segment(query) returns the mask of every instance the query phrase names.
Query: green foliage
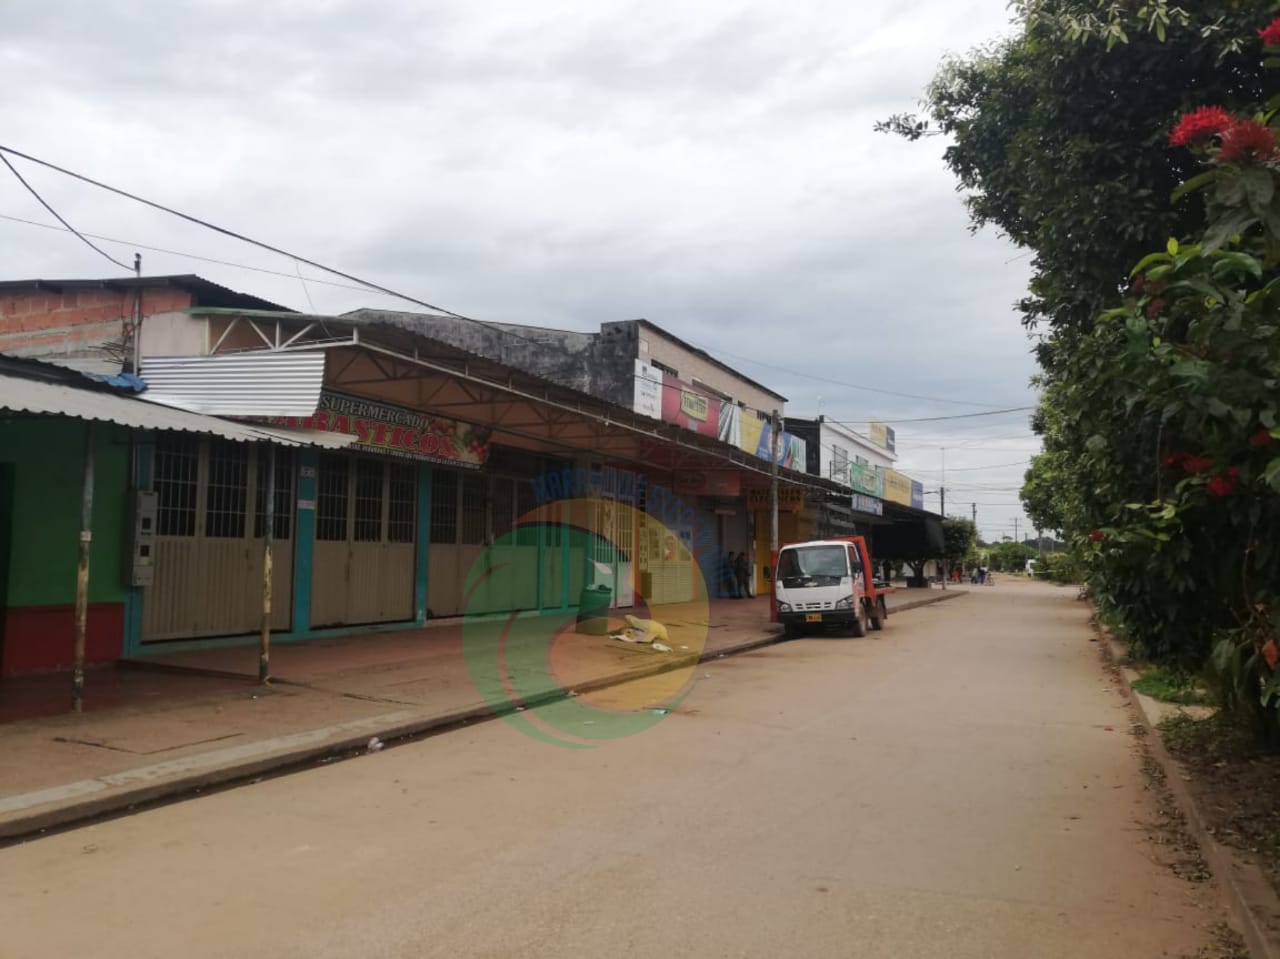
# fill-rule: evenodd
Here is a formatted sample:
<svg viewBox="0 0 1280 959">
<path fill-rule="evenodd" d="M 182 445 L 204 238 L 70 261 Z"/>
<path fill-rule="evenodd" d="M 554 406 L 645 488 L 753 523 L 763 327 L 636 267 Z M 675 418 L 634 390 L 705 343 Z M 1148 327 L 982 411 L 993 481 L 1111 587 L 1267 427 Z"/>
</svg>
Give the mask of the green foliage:
<svg viewBox="0 0 1280 959">
<path fill-rule="evenodd" d="M 1042 401 L 1034 422 L 1046 449 L 1028 469 L 1022 498 L 1030 516 L 1044 528 L 1060 530 L 1083 563 L 1100 612 L 1157 663 L 1190 673 L 1212 666 L 1226 707 L 1262 736 L 1280 738 L 1280 683 L 1263 656 L 1280 608 L 1280 428 L 1280 193 L 1273 139 L 1253 126 L 1255 151 L 1225 151 L 1221 129 L 1169 143 L 1179 116 L 1196 107 L 1221 107 L 1237 116 L 1223 129 L 1244 130 L 1243 117 L 1272 123 L 1280 98 L 1262 106 L 1269 85 L 1257 32 L 1276 12 L 1263 0 L 1213 0 L 1180 8 L 1158 0 L 1019 0 L 1020 32 L 1005 42 L 943 65 L 927 96 L 932 126 L 953 138 L 945 158 L 965 190 L 975 226 L 991 224 L 1035 253 L 1029 297 L 1021 304 L 1025 324 L 1038 335 Z M 902 117 L 889 128 L 913 135 Z"/>
<path fill-rule="evenodd" d="M 1025 571 L 1027 561 L 1037 557 L 1037 550 L 1023 543 L 1018 543 L 1009 541 L 994 545 L 988 551 L 988 564 L 991 569 L 998 571 L 1012 573 L 1019 573 Z"/>
<path fill-rule="evenodd" d="M 977 530 L 975 525 L 970 519 L 960 518 L 947 518 L 942 521 L 945 545 L 945 558 L 949 566 L 953 567 L 964 561 L 972 552 L 977 539 Z"/>
<path fill-rule="evenodd" d="M 1078 584 L 1084 581 L 1086 570 L 1082 558 L 1074 551 L 1048 553 L 1038 559 L 1035 569 L 1035 578 L 1063 584 Z"/>
<path fill-rule="evenodd" d="M 1208 702 L 1209 698 L 1196 679 L 1188 674 L 1162 666 L 1155 666 L 1145 671 L 1132 685 L 1135 690 L 1143 694 L 1162 701 L 1185 705 L 1202 705 Z"/>
</svg>

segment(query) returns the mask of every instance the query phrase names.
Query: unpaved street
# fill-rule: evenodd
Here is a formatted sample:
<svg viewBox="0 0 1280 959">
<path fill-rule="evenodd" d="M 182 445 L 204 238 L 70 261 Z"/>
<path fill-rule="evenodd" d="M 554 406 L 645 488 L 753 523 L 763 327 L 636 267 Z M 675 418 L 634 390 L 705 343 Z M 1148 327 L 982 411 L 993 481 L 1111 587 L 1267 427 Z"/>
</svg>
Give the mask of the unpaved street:
<svg viewBox="0 0 1280 959">
<path fill-rule="evenodd" d="M 1000 586 L 895 617 L 875 639 L 811 638 L 701 667 L 695 689 L 676 712 L 644 733 L 579 751 L 536 742 L 501 721 L 0 851 L 0 955 L 4 957 L 535 957 L 539 956 L 838 957 L 1143 957 L 1195 953 L 1215 919 L 1213 890 L 1175 878 L 1140 824 L 1155 816 L 1123 708 L 1089 641 L 1086 609 L 1069 589 L 1001 582 Z"/>
</svg>

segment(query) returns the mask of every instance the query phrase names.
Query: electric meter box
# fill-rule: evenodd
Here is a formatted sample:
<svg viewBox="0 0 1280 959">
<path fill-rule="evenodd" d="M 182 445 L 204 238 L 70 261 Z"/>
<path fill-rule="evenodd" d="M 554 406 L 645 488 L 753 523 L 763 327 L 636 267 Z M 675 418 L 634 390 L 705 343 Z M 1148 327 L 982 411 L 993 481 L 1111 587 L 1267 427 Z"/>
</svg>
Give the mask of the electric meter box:
<svg viewBox="0 0 1280 959">
<path fill-rule="evenodd" d="M 154 577 L 154 565 L 156 542 L 158 495 L 153 491 L 134 491 L 132 495 L 130 552 L 126 566 L 129 587 L 143 587 L 152 585 Z"/>
</svg>

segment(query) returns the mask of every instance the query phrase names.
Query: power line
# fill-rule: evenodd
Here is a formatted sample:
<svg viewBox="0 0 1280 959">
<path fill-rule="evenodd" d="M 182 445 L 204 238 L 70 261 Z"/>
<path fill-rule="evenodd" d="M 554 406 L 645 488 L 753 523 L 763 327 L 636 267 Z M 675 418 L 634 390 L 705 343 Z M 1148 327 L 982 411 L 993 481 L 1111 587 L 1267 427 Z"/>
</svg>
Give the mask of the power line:
<svg viewBox="0 0 1280 959">
<path fill-rule="evenodd" d="M 482 325 L 499 333 L 534 344 L 544 349 L 550 348 L 549 344 L 444 308 L 283 249 L 100 181 L 7 146 L 0 144 L 0 155 L 11 154 L 64 175 L 226 236 L 358 284 L 363 288 L 375 291 L 427 309 L 437 314 Z M 986 405 L 970 401 L 952 400 L 873 388 L 784 369 L 780 367 L 771 367 L 800 377 L 866 391 L 936 402 L 978 406 Z M 771 365 L 729 353 L 724 353 L 742 361 L 766 367 Z M 99 250 L 104 256 L 126 269 L 125 265 Z M 903 419 L 895 422 L 916 422 L 929 421 Z M 977 413 L 972 416 L 997 415 L 993 413 Z M 1001 412 L 1012 412 L 1033 407 L 1024 407 Z M 952 419 L 961 417 L 937 417 L 932 419 Z M 57 213 L 44 204 L 56 218 Z M 561 350 L 566 356 L 570 355 L 567 350 Z M 5 157 L 6 165 L 12 166 Z"/>
<path fill-rule="evenodd" d="M 130 267 L 108 254 L 78 231 L 53 208 L 18 171 L 4 154 L 0 151 L 0 160 L 41 205 L 69 231 L 79 238 L 83 243 L 114 264 L 128 271 Z"/>
<path fill-rule="evenodd" d="M 941 421 L 1000 415 L 1031 410 L 1036 407 L 1030 406 L 1021 406 L 997 410 L 932 417 L 912 418 L 886 419 L 886 422 L 893 424 Z M 827 420 L 836 424 L 851 427 L 866 420 Z"/>
</svg>

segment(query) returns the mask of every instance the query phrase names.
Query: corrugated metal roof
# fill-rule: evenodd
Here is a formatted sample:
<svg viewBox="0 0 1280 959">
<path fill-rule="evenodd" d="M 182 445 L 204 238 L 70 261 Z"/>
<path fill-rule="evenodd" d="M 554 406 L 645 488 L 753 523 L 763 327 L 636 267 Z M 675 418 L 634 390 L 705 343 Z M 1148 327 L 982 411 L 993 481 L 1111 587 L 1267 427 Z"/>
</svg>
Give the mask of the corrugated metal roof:
<svg viewBox="0 0 1280 959">
<path fill-rule="evenodd" d="M 141 429 L 201 433 L 241 442 L 271 441 L 286 446 L 316 446 L 328 448 L 344 448 L 356 439 L 345 434 L 297 431 L 228 421 L 214 417 L 167 407 L 138 398 L 29 379 L 0 375 L 0 410 L 37 414 L 59 415 Z"/>
<path fill-rule="evenodd" d="M 312 416 L 317 408 L 324 376 L 325 356 L 323 351 L 261 351 L 200 357 L 153 357 L 144 359 L 141 374 L 147 386 L 146 399 L 173 407 L 211 415 L 232 416 Z"/>
</svg>

